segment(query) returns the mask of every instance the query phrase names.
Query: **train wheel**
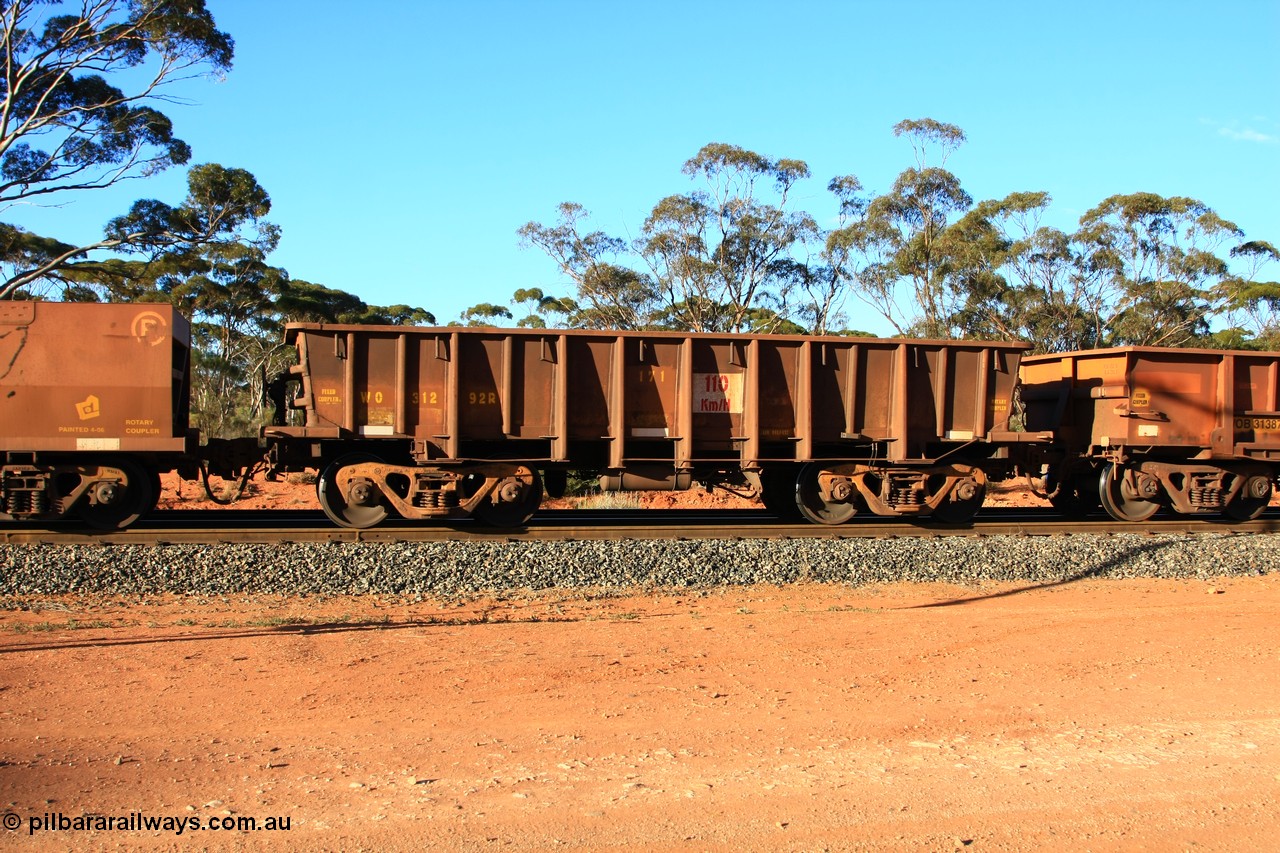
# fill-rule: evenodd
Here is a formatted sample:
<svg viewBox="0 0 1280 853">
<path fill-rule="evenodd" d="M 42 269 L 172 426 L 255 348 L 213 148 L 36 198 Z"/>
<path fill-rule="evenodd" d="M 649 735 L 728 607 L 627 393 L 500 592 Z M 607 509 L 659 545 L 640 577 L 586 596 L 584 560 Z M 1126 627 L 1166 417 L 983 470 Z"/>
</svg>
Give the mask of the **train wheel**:
<svg viewBox="0 0 1280 853">
<path fill-rule="evenodd" d="M 792 471 L 767 469 L 760 472 L 761 486 L 760 499 L 766 509 L 784 521 L 800 521 L 803 517 L 797 505 L 796 488 L 797 481 Z"/>
<path fill-rule="evenodd" d="M 1062 515 L 1071 519 L 1082 519 L 1099 507 L 1099 486 L 1095 478 L 1085 477 L 1073 477 L 1061 483 L 1056 493 L 1049 499 L 1052 506 Z"/>
<path fill-rule="evenodd" d="M 159 496 L 158 475 L 132 460 L 114 461 L 105 467 L 118 468 L 124 475 L 122 483 L 98 483 L 77 504 L 77 513 L 88 526 L 103 530 L 118 530 L 127 528 L 155 508 Z"/>
<path fill-rule="evenodd" d="M 970 522 L 983 505 L 986 491 L 985 483 L 977 483 L 965 480 L 957 486 L 957 492 L 963 488 L 964 491 L 943 501 L 929 516 L 940 522 L 952 524 L 962 524 Z"/>
<path fill-rule="evenodd" d="M 524 526 L 539 508 L 543 495 L 543 484 L 536 470 L 527 469 L 527 473 L 506 478 L 497 484 L 491 497 L 498 500 L 483 500 L 473 512 L 474 517 L 490 526 L 507 528 Z"/>
<path fill-rule="evenodd" d="M 1234 520 L 1243 521 L 1255 519 L 1266 509 L 1270 502 L 1272 494 L 1272 485 L 1270 479 L 1264 476 L 1253 476 L 1248 478 L 1233 500 L 1228 503 L 1223 511 L 1226 516 Z"/>
<path fill-rule="evenodd" d="M 794 502 L 800 514 L 813 523 L 828 525 L 836 525 L 849 521 L 858 512 L 857 492 L 852 483 L 838 484 L 839 493 L 824 498 L 820 478 L 823 468 L 817 463 L 808 463 L 800 471 L 796 481 Z"/>
<path fill-rule="evenodd" d="M 1120 521 L 1139 522 L 1148 519 L 1159 510 L 1160 505 L 1154 498 L 1154 492 L 1149 496 L 1137 494 L 1125 479 L 1123 468 L 1115 464 L 1109 464 L 1103 470 L 1099 484 L 1099 496 L 1101 505 L 1112 518 Z"/>
<path fill-rule="evenodd" d="M 330 464 L 320 476 L 317 482 L 317 493 L 320 504 L 326 515 L 336 524 L 343 527 L 361 529 L 373 527 L 383 521 L 388 515 L 388 508 L 382 500 L 381 493 L 377 485 L 366 479 L 353 480 L 349 494 L 344 496 L 337 484 L 337 476 L 343 468 L 358 464 L 382 461 L 371 454 L 356 453 L 340 457 Z"/>
</svg>

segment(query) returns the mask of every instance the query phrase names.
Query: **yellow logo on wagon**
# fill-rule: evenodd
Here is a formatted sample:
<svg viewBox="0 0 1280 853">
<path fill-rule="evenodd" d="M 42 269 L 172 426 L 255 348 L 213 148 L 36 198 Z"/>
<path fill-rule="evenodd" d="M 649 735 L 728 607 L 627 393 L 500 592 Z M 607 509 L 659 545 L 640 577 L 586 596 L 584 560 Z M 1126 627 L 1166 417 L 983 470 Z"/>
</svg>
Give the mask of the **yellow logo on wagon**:
<svg viewBox="0 0 1280 853">
<path fill-rule="evenodd" d="M 75 404 L 75 406 L 79 419 L 83 421 L 99 417 L 101 413 L 100 402 L 99 398 L 91 394 L 83 401 Z"/>
<path fill-rule="evenodd" d="M 1133 408 L 1148 408 L 1150 405 L 1150 395 L 1148 390 L 1139 388 L 1134 391 L 1130 401 Z"/>
</svg>

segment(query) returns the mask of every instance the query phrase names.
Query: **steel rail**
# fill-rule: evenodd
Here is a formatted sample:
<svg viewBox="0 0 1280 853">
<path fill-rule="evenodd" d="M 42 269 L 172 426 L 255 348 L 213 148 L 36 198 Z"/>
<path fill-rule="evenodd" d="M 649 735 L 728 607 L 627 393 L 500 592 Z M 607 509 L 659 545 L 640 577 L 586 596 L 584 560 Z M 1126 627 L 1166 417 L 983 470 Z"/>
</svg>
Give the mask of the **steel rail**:
<svg viewBox="0 0 1280 853">
<path fill-rule="evenodd" d="M 1064 520 L 1045 510 L 988 510 L 970 523 L 958 525 L 888 519 L 873 516 L 834 526 L 780 522 L 767 512 L 747 510 L 544 511 L 521 529 L 497 529 L 476 524 L 388 523 L 366 530 L 336 528 L 318 511 L 177 511 L 156 513 L 128 530 L 104 532 L 77 527 L 42 527 L 7 525 L 0 529 L 0 544 L 23 545 L 83 544 L 109 545 L 337 543 L 559 541 L 617 539 L 789 539 L 1032 536 L 1199 533 L 1254 534 L 1280 533 L 1280 511 L 1271 510 L 1255 521 L 1235 522 L 1223 518 L 1167 516 L 1136 524 L 1099 516 L 1081 521 Z"/>
</svg>

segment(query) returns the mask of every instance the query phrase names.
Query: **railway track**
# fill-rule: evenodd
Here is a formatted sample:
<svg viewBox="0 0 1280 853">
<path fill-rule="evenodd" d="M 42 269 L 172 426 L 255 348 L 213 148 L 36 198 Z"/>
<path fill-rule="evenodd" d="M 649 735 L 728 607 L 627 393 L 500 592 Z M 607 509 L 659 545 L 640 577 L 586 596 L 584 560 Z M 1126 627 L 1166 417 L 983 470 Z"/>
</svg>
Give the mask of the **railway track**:
<svg viewBox="0 0 1280 853">
<path fill-rule="evenodd" d="M 782 522 L 768 512 L 751 510 L 597 510 L 550 510 L 539 512 L 525 528 L 499 529 L 468 521 L 452 524 L 388 523 L 366 530 L 338 529 L 318 510 L 232 510 L 156 512 L 128 530 L 105 532 L 72 525 L 7 525 L 0 531 L 0 544 L 29 545 L 91 544 L 112 545 L 214 544 L 250 543 L 560 541 L 622 539 L 649 540 L 905 538 L 1012 536 L 1058 536 L 1075 534 L 1280 533 L 1280 509 L 1271 509 L 1253 522 L 1233 522 L 1217 517 L 1201 518 L 1163 515 L 1141 524 L 1114 521 L 1103 513 L 1081 521 L 1068 521 L 1042 510 L 990 509 L 969 523 L 956 525 L 883 519 L 872 515 L 834 526 Z"/>
</svg>

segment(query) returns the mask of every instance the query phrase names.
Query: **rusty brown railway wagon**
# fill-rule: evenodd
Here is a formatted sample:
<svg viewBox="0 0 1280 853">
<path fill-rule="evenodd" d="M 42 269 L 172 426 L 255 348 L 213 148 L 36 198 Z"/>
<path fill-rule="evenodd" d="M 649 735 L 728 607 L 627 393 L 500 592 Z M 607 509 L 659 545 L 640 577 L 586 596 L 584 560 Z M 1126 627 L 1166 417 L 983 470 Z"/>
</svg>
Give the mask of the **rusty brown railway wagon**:
<svg viewBox="0 0 1280 853">
<path fill-rule="evenodd" d="M 171 306 L 2 301 L 0 305 L 0 510 L 0 520 L 56 519 L 75 514 L 96 527 L 123 528 L 154 507 L 158 496 L 158 472 L 172 469 L 196 450 L 198 435 L 188 428 L 190 326 Z"/>
<path fill-rule="evenodd" d="M 1044 483 L 1055 505 L 1071 514 L 1081 514 L 1100 504 L 1117 520 L 1142 521 L 1165 505 L 1182 514 L 1222 513 L 1240 521 L 1258 516 L 1269 502 L 1280 465 L 1280 353 L 1129 347 L 1029 357 L 1022 361 L 1021 390 L 1029 429 L 1054 429 L 1056 457 L 1046 463 Z"/>
<path fill-rule="evenodd" d="M 964 521 L 981 506 L 989 471 L 1002 472 L 1004 444 L 1027 438 L 1009 430 L 1010 405 L 1024 344 L 713 334 L 390 327 L 290 324 L 285 338 L 297 346 L 299 361 L 291 377 L 301 386 L 286 406 L 303 412 L 301 425 L 287 425 L 285 389 L 277 391 L 277 425 L 263 430 L 278 468 L 317 467 L 320 502 L 335 523 L 356 528 L 374 525 L 393 512 L 409 518 L 477 518 L 499 525 L 521 525 L 537 509 L 544 491 L 560 493 L 568 470 L 595 471 L 603 489 L 686 489 L 694 482 L 760 492 L 771 509 L 831 525 L 845 521 L 859 511 Z"/>
</svg>

